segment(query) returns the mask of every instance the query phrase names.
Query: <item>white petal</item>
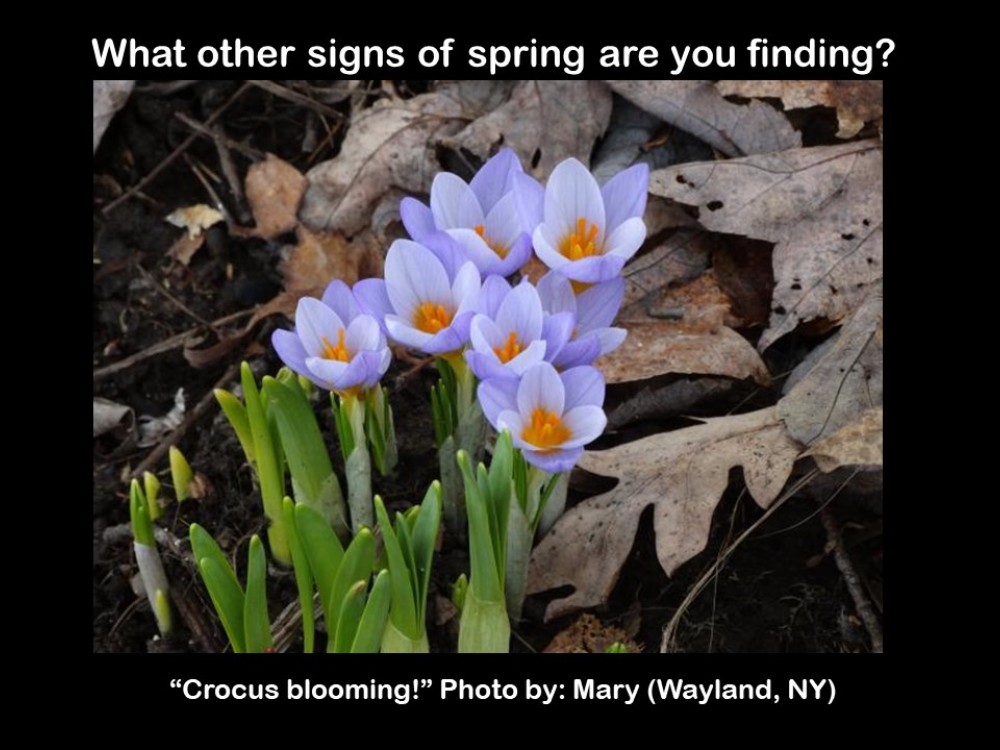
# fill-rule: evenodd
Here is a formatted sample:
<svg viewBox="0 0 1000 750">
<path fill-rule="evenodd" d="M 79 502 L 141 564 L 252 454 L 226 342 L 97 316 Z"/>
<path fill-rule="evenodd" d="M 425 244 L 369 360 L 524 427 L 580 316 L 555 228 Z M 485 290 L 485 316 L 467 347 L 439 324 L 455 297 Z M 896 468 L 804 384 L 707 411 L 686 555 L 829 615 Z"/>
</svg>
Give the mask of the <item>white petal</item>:
<svg viewBox="0 0 1000 750">
<path fill-rule="evenodd" d="M 563 424 L 568 428 L 571 437 L 560 446 L 564 449 L 569 449 L 588 444 L 601 435 L 607 423 L 607 418 L 602 408 L 595 406 L 585 405 L 569 410 L 562 418 Z"/>
<path fill-rule="evenodd" d="M 606 223 L 604 201 L 597 183 L 587 168 L 577 160 L 572 158 L 559 163 L 551 174 L 546 187 L 544 211 L 545 223 L 552 231 L 557 242 L 572 232 L 576 231 L 578 219 L 582 218 L 598 227 L 598 241 L 603 242 Z"/>
<path fill-rule="evenodd" d="M 316 298 L 306 297 L 299 301 L 296 312 L 296 332 L 300 339 L 307 354 L 311 356 L 319 356 L 325 351 L 325 345 L 322 339 L 326 338 L 332 343 L 336 344 L 340 330 L 344 325 L 338 315 L 329 307 Z"/>
<path fill-rule="evenodd" d="M 541 337 L 543 313 L 537 290 L 529 283 L 522 282 L 510 292 L 500 306 L 496 319 L 497 326 L 504 333 L 508 334 L 514 332 L 520 341 L 532 341 Z"/>
<path fill-rule="evenodd" d="M 606 254 L 622 257 L 625 261 L 629 259 L 638 251 L 646 236 L 646 228 L 642 218 L 630 218 L 623 222 L 611 235 L 608 239 L 605 249 Z"/>
<path fill-rule="evenodd" d="M 522 225 L 520 213 L 518 209 L 516 199 L 513 193 L 507 193 L 493 208 L 486 216 L 485 227 L 485 234 L 488 241 L 501 246 L 509 251 L 520 235 L 526 229 Z"/>
<path fill-rule="evenodd" d="M 485 217 L 478 199 L 468 184 L 452 173 L 442 172 L 435 177 L 431 190 L 431 210 L 438 229 L 471 228 L 485 223 Z"/>
<path fill-rule="evenodd" d="M 541 408 L 558 416 L 563 413 L 564 401 L 564 387 L 560 378 L 553 366 L 543 361 L 528 370 L 523 375 L 518 390 L 517 402 L 519 411 L 524 419 L 529 419 L 536 409 Z"/>
<path fill-rule="evenodd" d="M 406 240 L 396 240 L 391 246 L 387 256 L 385 267 L 385 277 L 388 296 L 397 315 L 411 323 L 418 304 L 428 302 L 445 305 L 450 308 L 452 296 L 447 274 L 437 257 L 430 250 L 415 242 Z"/>
<path fill-rule="evenodd" d="M 549 228 L 545 225 L 541 225 L 535 229 L 533 237 L 533 243 L 536 254 L 541 261 L 547 266 L 552 269 L 558 269 L 566 265 L 570 261 L 560 253 L 559 254 L 555 241 L 551 239 Z"/>
</svg>

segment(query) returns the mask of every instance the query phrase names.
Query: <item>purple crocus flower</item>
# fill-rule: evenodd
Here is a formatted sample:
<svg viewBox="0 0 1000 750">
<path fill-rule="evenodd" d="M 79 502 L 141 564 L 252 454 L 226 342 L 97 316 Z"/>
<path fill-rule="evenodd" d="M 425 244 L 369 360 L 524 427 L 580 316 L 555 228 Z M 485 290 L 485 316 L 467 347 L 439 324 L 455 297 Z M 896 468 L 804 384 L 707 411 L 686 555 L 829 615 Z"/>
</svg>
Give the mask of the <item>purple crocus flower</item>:
<svg viewBox="0 0 1000 750">
<path fill-rule="evenodd" d="M 478 308 L 481 312 L 472 319 L 470 334 L 472 348 L 465 353 L 466 360 L 475 374 L 482 380 L 498 377 L 519 377 L 530 367 L 542 361 L 549 351 L 558 352 L 569 338 L 575 319 L 571 313 L 563 313 L 553 316 L 545 313 L 537 290 L 526 279 L 513 289 L 501 276 L 490 276 L 482 287 Z"/>
<path fill-rule="evenodd" d="M 401 219 L 413 240 L 424 243 L 436 233 L 444 232 L 458 242 L 468 259 L 474 263 L 484 277 L 492 274 L 509 276 L 526 263 L 531 255 L 531 231 L 535 226 L 526 224 L 513 189 L 514 176 L 524 172 L 514 151 L 507 147 L 488 160 L 468 184 L 452 173 L 439 173 L 432 183 L 429 208 L 414 198 L 405 198 L 400 205 Z"/>
<path fill-rule="evenodd" d="M 528 369 L 520 379 L 491 379 L 480 384 L 478 394 L 485 416 L 497 430 L 510 430 L 513 443 L 533 466 L 550 473 L 567 472 L 574 466 L 582 454 L 584 446 L 599 437 L 606 425 L 607 420 L 602 407 L 605 393 L 604 378 L 598 369 L 588 366 L 573 368 L 560 374 L 548 363 L 542 362 Z"/>
<path fill-rule="evenodd" d="M 551 271 L 538 281 L 538 293 L 545 311 L 552 314 L 572 314 L 575 319 L 575 327 L 565 345 L 556 351 L 546 354 L 545 359 L 561 370 L 592 363 L 600 356 L 616 349 L 624 340 L 628 331 L 611 325 L 621 306 L 625 290 L 625 280 L 619 277 L 591 286 L 578 295 L 574 294 L 570 280 L 557 271 Z"/>
<path fill-rule="evenodd" d="M 391 354 L 378 322 L 371 316 L 362 313 L 351 291 L 343 282 L 335 281 L 327 289 L 322 301 L 314 298 L 304 298 L 299 301 L 296 312 L 294 332 L 279 330 L 272 335 L 272 343 L 279 356 L 289 368 L 326 390 L 342 393 L 364 391 L 376 386 L 389 367 Z"/>
<path fill-rule="evenodd" d="M 419 243 L 408 240 L 395 240 L 389 250 L 385 265 L 385 278 L 364 280 L 355 285 L 355 294 L 361 308 L 381 321 L 385 330 L 392 339 L 406 346 L 434 355 L 444 356 L 457 353 L 468 342 L 470 325 L 480 289 L 480 275 L 474 264 L 468 261 L 461 263 L 447 260 L 452 257 L 446 242 L 437 253 Z M 442 253 L 448 262 L 442 262 Z"/>
<path fill-rule="evenodd" d="M 601 188 L 583 163 L 571 158 L 556 166 L 549 178 L 545 190 L 542 223 L 534 229 L 533 240 L 535 251 L 541 261 L 579 284 L 593 284 L 609 280 L 619 275 L 626 261 L 636 253 L 645 238 L 646 229 L 642 219 L 648 190 L 648 165 L 639 164 L 620 172 Z M 520 180 L 518 189 L 527 184 Z"/>
</svg>

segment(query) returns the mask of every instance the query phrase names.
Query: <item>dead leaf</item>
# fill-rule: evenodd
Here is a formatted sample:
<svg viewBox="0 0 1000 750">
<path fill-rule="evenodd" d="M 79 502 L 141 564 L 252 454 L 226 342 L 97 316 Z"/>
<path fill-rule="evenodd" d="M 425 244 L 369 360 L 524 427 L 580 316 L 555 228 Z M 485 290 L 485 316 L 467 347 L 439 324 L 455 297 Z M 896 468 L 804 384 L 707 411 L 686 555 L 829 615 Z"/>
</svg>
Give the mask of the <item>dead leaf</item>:
<svg viewBox="0 0 1000 750">
<path fill-rule="evenodd" d="M 727 156 L 741 156 L 801 147 L 801 137 L 782 112 L 761 101 L 753 100 L 746 104 L 736 104 L 726 101 L 710 81 L 672 81 L 607 81 L 613 90 L 643 109 L 654 114 L 670 124 L 699 138 Z"/>
<path fill-rule="evenodd" d="M 848 139 L 857 135 L 867 122 L 879 120 L 883 112 L 883 82 L 875 80 L 775 81 L 736 81 L 718 81 L 716 86 L 723 96 L 737 95 L 750 98 L 759 97 L 781 98 L 786 110 L 812 107 L 818 105 L 836 108 L 839 126 L 837 138 Z"/>
<path fill-rule="evenodd" d="M 350 241 L 340 232 L 312 231 L 301 225 L 296 232 L 298 244 L 291 248 L 279 267 L 286 291 L 295 293 L 321 295 L 331 280 L 339 279 L 350 285 L 363 278 L 383 276 L 383 259 L 377 239 L 370 232 L 362 233 Z"/>
<path fill-rule="evenodd" d="M 369 108 L 356 113 L 337 157 L 314 167 L 306 174 L 309 184 L 299 215 L 300 219 L 314 230 L 340 231 L 349 236 L 368 226 L 373 209 L 383 195 L 393 187 L 412 193 L 427 193 L 434 175 L 441 170 L 435 152 L 435 144 L 460 130 L 465 123 L 482 113 L 467 108 L 470 102 L 461 95 L 465 89 L 453 88 L 420 95 L 408 100 L 380 100 Z"/>
<path fill-rule="evenodd" d="M 574 157 L 587 161 L 596 140 L 604 134 L 611 116 L 612 98 L 607 86 L 599 81 L 529 80 L 517 84 L 504 104 L 472 122 L 458 133 L 440 140 L 444 145 L 457 149 L 464 148 L 485 160 L 501 145 L 514 148 L 526 169 L 539 178 L 546 177 L 557 164 L 568 157 Z"/>
<path fill-rule="evenodd" d="M 696 278 L 707 268 L 711 251 L 714 247 L 712 238 L 705 232 L 694 230 L 683 230 L 675 233 L 648 253 L 638 256 L 628 263 L 623 272 L 626 283 L 626 290 L 622 306 L 624 315 L 628 314 L 629 306 L 672 284 Z"/>
<path fill-rule="evenodd" d="M 606 451 L 586 451 L 579 465 L 589 471 L 621 479 L 612 491 L 590 498 L 568 510 L 533 551 L 528 586 L 529 594 L 572 584 L 574 593 L 549 603 L 544 619 L 548 620 L 574 610 L 606 602 L 633 544 L 640 516 L 647 505 L 654 505 L 654 525 L 658 560 L 668 575 L 703 549 L 708 541 L 712 514 L 729 482 L 729 470 L 742 465 L 747 489 L 759 506 L 765 509 L 778 497 L 788 478 L 801 448 L 788 435 L 775 407 L 744 414 L 707 420 L 702 424 L 644 438 Z"/>
<path fill-rule="evenodd" d="M 605 653 L 608 647 L 618 642 L 624 645 L 628 653 L 640 653 L 640 647 L 631 640 L 623 629 L 612 625 L 605 625 L 592 614 L 584 613 L 568 627 L 557 634 L 544 649 L 542 653 Z"/>
<path fill-rule="evenodd" d="M 864 411 L 859 418 L 819 441 L 803 455 L 812 457 L 822 472 L 829 473 L 843 466 L 858 466 L 868 468 L 883 467 L 883 408 L 879 407 Z"/>
<path fill-rule="evenodd" d="M 870 140 L 842 145 L 791 150 L 733 160 L 680 165 L 651 173 L 650 192 L 698 207 L 700 224 L 713 231 L 738 234 L 777 243 L 773 255 L 775 283 L 771 320 L 758 345 L 761 351 L 804 321 L 821 318 L 839 322 L 859 306 L 871 284 L 882 277 L 882 151 L 877 141 Z"/>
<path fill-rule="evenodd" d="M 130 433 L 134 426 L 134 414 L 131 407 L 111 401 L 105 398 L 95 397 L 93 401 L 93 434 L 94 438 L 121 427 L 125 428 Z"/>
<path fill-rule="evenodd" d="M 135 81 L 127 80 L 110 81 L 106 80 L 93 81 L 93 152 L 96 153 L 97 148 L 104 133 L 115 113 L 125 106 Z"/>
<path fill-rule="evenodd" d="M 156 445 L 167 435 L 174 431 L 183 421 L 186 410 L 186 399 L 183 387 L 175 392 L 174 404 L 168 413 L 162 416 L 141 415 L 138 420 L 138 437 L 137 446 L 141 448 Z"/>
<path fill-rule="evenodd" d="M 266 239 L 272 239 L 295 229 L 298 223 L 297 212 L 308 184 L 306 179 L 296 168 L 269 152 L 265 161 L 256 163 L 249 168 L 245 182 L 245 191 L 256 225 L 253 235 Z"/>
<path fill-rule="evenodd" d="M 766 242 L 728 235 L 725 242 L 720 242 L 712 253 L 712 268 L 717 282 L 731 300 L 733 314 L 741 319 L 745 326 L 764 326 L 768 320 L 774 288 L 774 280 L 772 268 L 772 254 L 773 246 Z"/>
<path fill-rule="evenodd" d="M 873 285 L 864 303 L 838 334 L 836 342 L 805 377 L 800 380 L 778 404 L 777 408 L 791 436 L 802 444 L 810 446 L 856 420 L 865 411 L 883 405 L 882 287 L 880 282 Z"/>
<path fill-rule="evenodd" d="M 628 335 L 620 347 L 597 362 L 608 383 L 630 382 L 669 373 L 715 375 L 741 379 L 751 377 L 763 385 L 771 382 L 768 370 L 752 345 L 729 326 L 741 324 L 731 316 L 731 301 L 718 285 L 710 268 L 696 278 L 681 284 L 665 284 L 660 289 L 623 309 L 616 325 L 627 329 Z M 655 267 L 644 270 L 643 279 L 652 278 Z M 658 265 L 668 267 L 671 256 L 665 256 Z M 678 271 L 688 267 L 685 262 L 674 265 Z M 681 245 L 690 251 L 698 243 Z"/>
</svg>

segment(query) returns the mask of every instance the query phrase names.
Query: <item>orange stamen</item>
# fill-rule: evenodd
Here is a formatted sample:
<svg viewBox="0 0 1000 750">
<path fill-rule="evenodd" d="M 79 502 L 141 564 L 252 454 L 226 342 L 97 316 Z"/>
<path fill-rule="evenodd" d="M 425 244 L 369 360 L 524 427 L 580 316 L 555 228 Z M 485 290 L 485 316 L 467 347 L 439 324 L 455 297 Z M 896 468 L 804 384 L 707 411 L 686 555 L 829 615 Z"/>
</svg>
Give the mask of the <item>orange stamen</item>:
<svg viewBox="0 0 1000 750">
<path fill-rule="evenodd" d="M 510 249 L 501 244 L 492 242 L 485 236 L 485 225 L 477 225 L 472 228 L 501 259 L 506 257 Z"/>
<path fill-rule="evenodd" d="M 450 325 L 452 318 L 452 313 L 447 310 L 443 305 L 430 302 L 425 302 L 418 305 L 414 313 L 414 317 L 413 324 L 417 329 L 426 333 L 435 334 Z"/>
<path fill-rule="evenodd" d="M 559 243 L 559 252 L 565 257 L 572 261 L 601 254 L 604 250 L 596 244 L 599 230 L 596 224 L 588 223 L 584 217 L 577 220 L 576 230 L 569 233 Z"/>
<path fill-rule="evenodd" d="M 493 349 L 502 364 L 510 361 L 520 354 L 523 350 L 522 344 L 518 341 L 516 332 L 511 332 L 502 346 Z"/>
<path fill-rule="evenodd" d="M 352 357 L 346 346 L 345 339 L 345 330 L 342 326 L 338 331 L 338 342 L 336 346 L 331 343 L 328 338 L 324 336 L 321 339 L 324 345 L 324 349 L 322 354 L 322 358 L 344 362 L 349 362 Z"/>
<path fill-rule="evenodd" d="M 524 428 L 521 436 L 524 441 L 544 451 L 553 451 L 570 439 L 572 433 L 559 416 L 538 406 L 532 413 L 531 423 Z"/>
</svg>

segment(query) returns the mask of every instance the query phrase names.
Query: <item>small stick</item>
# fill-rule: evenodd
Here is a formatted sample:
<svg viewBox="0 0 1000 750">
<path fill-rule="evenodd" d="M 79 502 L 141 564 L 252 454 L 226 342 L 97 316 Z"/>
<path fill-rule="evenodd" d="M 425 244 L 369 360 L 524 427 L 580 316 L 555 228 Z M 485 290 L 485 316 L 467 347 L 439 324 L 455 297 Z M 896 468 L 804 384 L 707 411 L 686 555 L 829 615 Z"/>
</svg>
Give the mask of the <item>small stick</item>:
<svg viewBox="0 0 1000 750">
<path fill-rule="evenodd" d="M 222 201 L 204 174 L 207 172 L 210 176 L 218 178 L 203 164 L 185 154 L 185 160 L 192 172 L 201 184 L 214 203 L 216 208 L 223 216 L 228 229 L 232 231 L 236 225 L 231 214 L 226 206 Z"/>
<path fill-rule="evenodd" d="M 223 375 L 188 414 L 177 428 L 166 436 L 131 473 L 129 479 L 138 478 L 147 470 L 149 470 L 165 457 L 170 447 L 178 442 L 192 425 L 205 415 L 215 402 L 214 391 L 227 385 L 238 375 L 240 363 L 233 363 L 227 369 Z"/>
<path fill-rule="evenodd" d="M 93 381 L 98 381 L 151 357 L 182 347 L 199 328 L 196 327 L 175 335 L 115 362 L 93 371 Z M 223 317 L 213 321 L 210 327 L 214 330 L 221 326 L 249 316 L 253 314 L 254 309 L 247 309 Z"/>
<path fill-rule="evenodd" d="M 263 80 L 252 80 L 247 82 L 260 88 L 278 97 L 313 110 L 319 113 L 338 120 L 343 120 L 345 115 L 330 107 L 273 81 Z"/>
<path fill-rule="evenodd" d="M 844 545 L 838 524 L 829 508 L 824 507 L 819 513 L 830 544 L 833 546 L 835 562 L 843 577 L 861 620 L 869 634 L 873 653 L 883 653 L 883 636 L 880 624 L 869 599 L 864 590 L 862 582 Z"/>
<path fill-rule="evenodd" d="M 267 153 L 233 140 L 224 135 L 218 128 L 211 128 L 181 112 L 176 112 L 175 117 L 194 131 L 219 143 L 230 149 L 235 150 L 253 160 L 260 160 L 265 158 Z"/>
<path fill-rule="evenodd" d="M 145 187 L 168 166 L 190 147 L 199 136 L 199 133 L 192 133 L 155 167 L 134 185 L 127 190 L 120 196 L 109 203 L 103 208 L 101 213 L 106 216 L 119 205 L 128 200 Z M 250 87 L 250 83 L 244 83 L 235 93 L 206 120 L 206 125 L 211 125 Z"/>
</svg>

